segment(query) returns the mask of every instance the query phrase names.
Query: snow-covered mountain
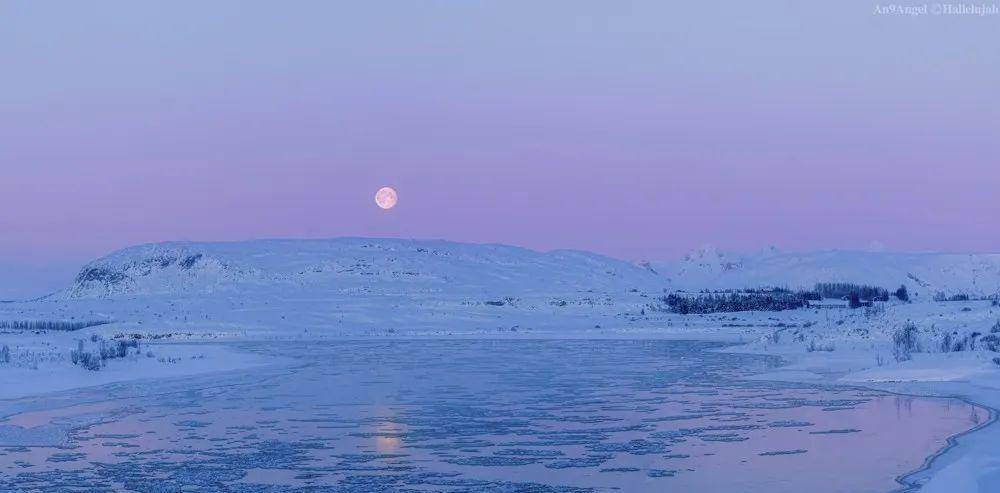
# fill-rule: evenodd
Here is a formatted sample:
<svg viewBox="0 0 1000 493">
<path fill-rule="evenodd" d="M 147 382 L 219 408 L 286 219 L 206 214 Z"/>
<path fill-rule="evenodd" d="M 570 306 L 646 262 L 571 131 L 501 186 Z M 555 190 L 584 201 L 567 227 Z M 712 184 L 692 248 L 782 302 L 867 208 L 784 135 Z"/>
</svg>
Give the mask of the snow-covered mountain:
<svg viewBox="0 0 1000 493">
<path fill-rule="evenodd" d="M 221 243 L 163 243 L 129 247 L 87 264 L 68 288 L 37 301 L 0 304 L 0 320 L 114 320 L 109 330 L 188 330 L 199 327 L 206 330 L 257 330 L 289 334 L 304 330 L 343 334 L 388 330 L 415 330 L 435 333 L 454 330 L 551 329 L 608 327 L 640 321 L 664 308 L 659 298 L 667 291 L 782 286 L 807 289 L 818 282 L 851 282 L 877 285 L 891 290 L 905 283 L 914 301 L 930 301 L 936 293 L 990 296 L 1000 291 L 1000 255 L 826 251 L 809 253 L 783 253 L 773 249 L 743 256 L 704 249 L 677 261 L 633 263 L 579 251 L 541 252 L 509 246 L 392 239 L 341 238 L 318 240 L 263 240 Z"/>
<path fill-rule="evenodd" d="M 819 282 L 850 282 L 876 285 L 890 289 L 903 285 L 918 299 L 931 299 L 938 291 L 948 295 L 965 294 L 973 296 L 992 295 L 1000 291 L 1000 254 L 906 253 L 893 252 L 841 251 L 836 250 L 800 253 L 780 252 L 773 248 L 752 254 L 738 255 L 721 253 L 712 248 L 704 248 L 677 261 L 648 263 L 652 268 L 669 280 L 673 289 L 708 289 L 780 286 L 795 288 L 809 288 Z"/>
<path fill-rule="evenodd" d="M 991 295 L 1000 291 L 1000 254 L 972 254 L 829 251 L 798 253 L 781 252 L 772 248 L 750 254 L 729 254 L 707 247 L 674 261 L 635 264 L 587 252 L 565 250 L 541 252 L 511 246 L 396 239 L 339 238 L 315 240 L 260 240 L 240 242 L 200 243 L 177 242 L 142 245 L 124 249 L 85 265 L 70 288 L 58 294 L 65 299 L 86 299 L 165 295 L 172 297 L 256 293 L 293 290 L 342 295 L 452 295 L 543 296 L 585 292 L 616 293 L 639 290 L 651 293 L 680 289 L 689 290 L 777 286 L 808 288 L 819 282 L 849 282 L 871 284 L 891 289 L 905 284 L 916 299 L 929 299 L 939 292 L 947 294 Z"/>
<path fill-rule="evenodd" d="M 266 240 L 214 243 L 159 243 L 126 248 L 90 263 L 83 268 L 70 288 L 59 295 L 70 299 L 155 295 L 181 296 L 268 290 L 311 290 L 319 293 L 412 294 L 450 293 L 455 294 L 481 293 L 516 296 L 533 293 L 554 294 L 592 290 L 599 292 L 623 292 L 633 289 L 657 289 L 664 281 L 649 270 L 633 264 L 586 252 L 561 250 L 544 253 L 512 246 L 467 244 L 443 241 L 424 241 L 393 239 L 338 238 L 318 240 Z"/>
</svg>

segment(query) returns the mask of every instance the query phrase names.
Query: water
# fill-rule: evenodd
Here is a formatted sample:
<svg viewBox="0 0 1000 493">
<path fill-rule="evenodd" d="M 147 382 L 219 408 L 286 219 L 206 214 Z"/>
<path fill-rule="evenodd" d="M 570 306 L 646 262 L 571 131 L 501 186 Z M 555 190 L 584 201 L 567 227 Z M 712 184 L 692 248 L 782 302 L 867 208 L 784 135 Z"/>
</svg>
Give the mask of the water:
<svg viewBox="0 0 1000 493">
<path fill-rule="evenodd" d="M 431 340 L 421 341 L 245 344 L 246 350 L 287 358 L 295 363 L 283 367 L 178 380 L 115 385 L 48 397 L 0 403 L 0 486 L 26 492 L 129 490 L 143 492 L 218 491 L 237 492 L 519 492 L 546 493 L 676 491 L 847 492 L 892 491 L 897 476 L 916 468 L 951 436 L 988 419 L 985 410 L 954 400 L 905 397 L 864 390 L 753 382 L 739 378 L 777 365 L 773 358 L 719 353 L 711 343 L 667 341 L 519 341 Z"/>
</svg>

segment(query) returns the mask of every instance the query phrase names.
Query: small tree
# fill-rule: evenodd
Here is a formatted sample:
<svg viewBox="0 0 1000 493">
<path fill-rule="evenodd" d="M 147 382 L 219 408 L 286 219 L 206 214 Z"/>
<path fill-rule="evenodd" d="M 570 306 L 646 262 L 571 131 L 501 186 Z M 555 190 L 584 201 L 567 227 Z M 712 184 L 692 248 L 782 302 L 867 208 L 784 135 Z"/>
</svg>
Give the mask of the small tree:
<svg viewBox="0 0 1000 493">
<path fill-rule="evenodd" d="M 83 340 L 77 340 L 78 344 L 77 349 L 71 351 L 70 356 L 72 364 L 75 365 L 80 364 L 82 358 L 84 353 L 84 344 Z"/>
<path fill-rule="evenodd" d="M 3 345 L 0 349 L 0 363 L 10 363 L 11 359 L 9 346 Z"/>
<path fill-rule="evenodd" d="M 897 362 L 910 360 L 912 358 L 911 353 L 919 350 L 917 339 L 918 328 L 911 322 L 907 322 L 904 326 L 895 330 L 892 335 L 893 341 L 893 353 L 894 357 Z"/>
<path fill-rule="evenodd" d="M 899 300 L 903 302 L 907 302 L 910 300 L 909 295 L 907 289 L 905 285 L 901 285 L 894 293 Z"/>
<path fill-rule="evenodd" d="M 856 292 L 852 292 L 849 296 L 849 307 L 852 309 L 856 309 L 862 307 L 859 296 Z"/>
</svg>

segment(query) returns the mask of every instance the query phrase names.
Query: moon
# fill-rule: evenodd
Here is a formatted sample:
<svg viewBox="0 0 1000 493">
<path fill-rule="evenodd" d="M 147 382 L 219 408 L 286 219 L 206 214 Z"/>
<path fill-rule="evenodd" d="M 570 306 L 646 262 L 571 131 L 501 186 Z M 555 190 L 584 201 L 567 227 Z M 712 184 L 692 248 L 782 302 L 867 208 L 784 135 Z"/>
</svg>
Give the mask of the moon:
<svg viewBox="0 0 1000 493">
<path fill-rule="evenodd" d="M 387 210 L 393 208 L 396 204 L 398 199 L 397 197 L 397 193 L 392 187 L 383 187 L 376 192 L 375 197 L 375 203 L 382 209 Z"/>
</svg>

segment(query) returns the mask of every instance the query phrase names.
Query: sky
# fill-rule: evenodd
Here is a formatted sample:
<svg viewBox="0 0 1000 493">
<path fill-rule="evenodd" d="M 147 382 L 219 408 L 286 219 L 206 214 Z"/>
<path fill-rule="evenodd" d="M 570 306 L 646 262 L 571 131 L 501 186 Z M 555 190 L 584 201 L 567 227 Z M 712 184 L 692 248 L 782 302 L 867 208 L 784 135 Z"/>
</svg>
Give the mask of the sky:
<svg viewBox="0 0 1000 493">
<path fill-rule="evenodd" d="M 580 248 L 627 259 L 670 259 L 709 243 L 722 250 L 864 248 L 877 243 L 894 250 L 1000 251 L 997 192 L 1000 174 L 1000 15 L 878 15 L 878 1 L 811 2 L 761 0 L 752 2 L 598 1 L 169 1 L 46 2 L 2 0 L 0 12 L 0 299 L 64 287 L 82 263 L 131 244 L 173 240 L 233 240 L 263 237 L 390 236 L 507 243 L 539 249 Z M 399 205 L 387 213 L 374 206 L 374 192 L 387 184 L 399 191 Z"/>
</svg>

